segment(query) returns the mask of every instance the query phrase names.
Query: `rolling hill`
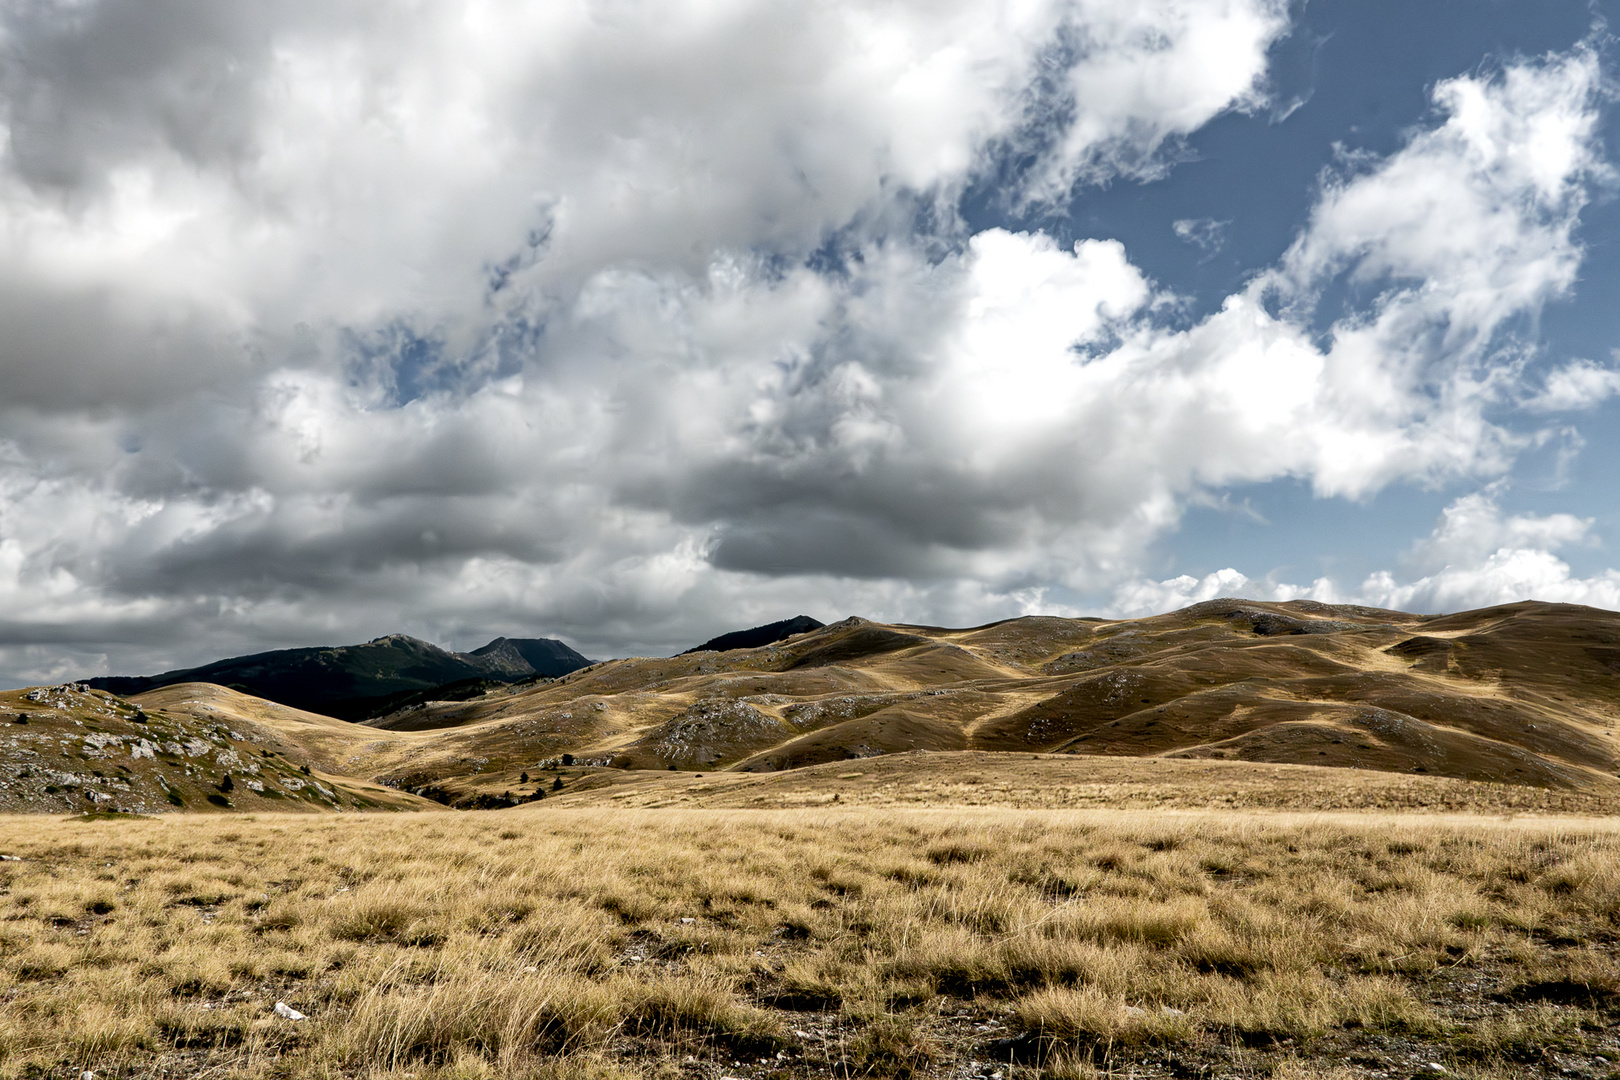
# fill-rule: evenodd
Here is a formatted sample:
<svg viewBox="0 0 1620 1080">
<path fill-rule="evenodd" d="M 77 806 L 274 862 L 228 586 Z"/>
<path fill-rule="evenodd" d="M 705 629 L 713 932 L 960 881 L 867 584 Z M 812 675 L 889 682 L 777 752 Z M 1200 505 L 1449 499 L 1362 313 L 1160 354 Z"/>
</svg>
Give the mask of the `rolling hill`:
<svg viewBox="0 0 1620 1080">
<path fill-rule="evenodd" d="M 52 687 L 0 692 L 0 810 L 8 812 L 151 812 L 227 810 L 325 811 L 426 808 L 432 802 L 350 775 L 341 760 L 342 734 L 355 726 L 211 686 L 181 686 L 157 690 L 137 703 L 80 683 Z"/>
<path fill-rule="evenodd" d="M 1620 614 L 1582 607 L 1531 602 L 1434 617 L 1357 607 L 1219 600 L 1151 618 L 1112 621 L 1027 617 L 966 629 L 876 623 L 855 617 L 748 648 L 600 662 L 546 682 L 462 686 L 449 701 L 420 691 L 400 708 L 356 726 L 215 686 L 179 685 L 102 698 L 101 709 L 139 708 L 177 725 L 219 725 L 222 716 L 264 750 L 404 796 L 414 793 L 456 805 L 490 805 L 618 788 L 629 778 L 682 773 L 741 778 L 803 770 L 806 783 L 843 763 L 907 754 L 895 767 L 943 776 L 955 761 L 1028 773 L 1032 755 L 1098 771 L 1124 759 L 1151 760 L 1158 776 L 1209 776 L 1213 767 L 1310 766 L 1325 785 L 1358 775 L 1490 784 L 1606 799 L 1620 795 L 1616 718 L 1620 716 Z"/>
</svg>

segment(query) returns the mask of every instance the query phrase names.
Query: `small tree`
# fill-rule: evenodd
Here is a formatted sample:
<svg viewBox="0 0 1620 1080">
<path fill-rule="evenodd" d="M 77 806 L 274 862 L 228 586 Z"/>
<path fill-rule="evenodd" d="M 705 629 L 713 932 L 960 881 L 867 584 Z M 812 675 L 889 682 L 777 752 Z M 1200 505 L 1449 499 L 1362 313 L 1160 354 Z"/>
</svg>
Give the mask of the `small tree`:
<svg viewBox="0 0 1620 1080">
<path fill-rule="evenodd" d="M 554 779 L 552 787 L 552 791 L 562 791 L 564 786 L 563 779 L 559 776 Z"/>
<path fill-rule="evenodd" d="M 526 784 L 531 780 L 527 771 L 523 771 L 520 775 L 520 783 Z"/>
<path fill-rule="evenodd" d="M 229 792 L 233 790 L 235 785 L 231 775 L 227 772 L 218 786 L 220 791 L 225 792 Z"/>
<path fill-rule="evenodd" d="M 573 766 L 575 762 L 574 756 L 570 753 L 564 753 L 561 757 L 561 764 L 564 766 Z"/>
</svg>

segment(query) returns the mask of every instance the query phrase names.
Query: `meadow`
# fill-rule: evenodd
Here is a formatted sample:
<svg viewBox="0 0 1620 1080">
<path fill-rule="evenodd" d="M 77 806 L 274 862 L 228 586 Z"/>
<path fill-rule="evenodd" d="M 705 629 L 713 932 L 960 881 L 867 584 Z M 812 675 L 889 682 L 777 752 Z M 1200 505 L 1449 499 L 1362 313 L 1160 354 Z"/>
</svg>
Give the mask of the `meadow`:
<svg viewBox="0 0 1620 1080">
<path fill-rule="evenodd" d="M 1614 819 L 1154 810 L 1053 810 L 830 807 L 788 810 L 570 808 L 541 804 L 505 812 L 0 819 L 0 1077 L 333 1077 L 468 1080 L 520 1077 L 914 1077 L 1275 1076 L 1283 1078 L 1613 1076 L 1620 1058 L 1620 829 Z M 278 1016 L 278 1001 L 308 1018 Z"/>
</svg>

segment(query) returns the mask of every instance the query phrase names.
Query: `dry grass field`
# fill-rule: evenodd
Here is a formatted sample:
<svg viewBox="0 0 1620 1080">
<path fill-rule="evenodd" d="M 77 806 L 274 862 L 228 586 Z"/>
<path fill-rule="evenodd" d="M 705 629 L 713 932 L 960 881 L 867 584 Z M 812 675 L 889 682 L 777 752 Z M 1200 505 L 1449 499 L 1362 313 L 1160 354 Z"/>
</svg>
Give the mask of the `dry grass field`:
<svg viewBox="0 0 1620 1080">
<path fill-rule="evenodd" d="M 570 808 L 553 800 L 505 812 L 0 819 L 0 1001 L 0 1077 L 297 1077 L 432 1080 L 541 1077 L 798 1078 L 821 1077 L 1539 1077 L 1620 1075 L 1620 824 L 1613 819 L 1149 810 L 922 809 L 897 805 L 786 810 Z M 277 1001 L 308 1015 L 299 1022 L 275 1014 Z"/>
<path fill-rule="evenodd" d="M 0 876 L 0 1080 L 518 1080 L 577 1077 L 683 1080 L 1194 1078 L 1620 1077 L 1620 752 L 1613 682 L 1620 669 L 1620 615 L 1564 605 L 1527 604 L 1434 618 L 1356 608 L 1218 601 L 1150 619 L 1111 622 L 1034 618 L 963 630 L 846 621 L 763 648 L 616 661 L 464 700 L 424 702 L 361 726 L 207 684 L 181 684 L 126 698 L 76 684 L 0 692 Z"/>
<path fill-rule="evenodd" d="M 548 806 L 681 808 L 800 809 L 839 807 L 991 807 L 1032 809 L 1259 809 L 1305 811 L 1412 811 L 1474 815 L 1556 814 L 1586 816 L 1620 814 L 1620 794 L 1613 789 L 1577 791 L 1350 768 L 1192 759 L 1039 755 L 972 751 L 910 752 L 763 774 L 729 771 L 708 774 L 588 767 L 554 767 L 535 773 L 530 782 L 549 794 Z"/>
</svg>

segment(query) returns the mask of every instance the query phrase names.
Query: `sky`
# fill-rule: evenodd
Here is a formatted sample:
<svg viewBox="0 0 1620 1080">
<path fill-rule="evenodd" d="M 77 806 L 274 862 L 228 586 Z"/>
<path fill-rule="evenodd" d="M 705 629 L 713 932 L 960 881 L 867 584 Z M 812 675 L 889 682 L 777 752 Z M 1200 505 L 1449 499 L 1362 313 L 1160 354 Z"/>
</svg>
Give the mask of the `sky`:
<svg viewBox="0 0 1620 1080">
<path fill-rule="evenodd" d="M 0 686 L 157 671 L 275 647 L 351 643 L 398 631 L 464 650 L 500 635 L 559 637 L 592 657 L 671 654 L 721 632 L 798 614 L 963 626 L 1030 613 L 1132 617 L 1224 595 L 1451 611 L 1528 599 L 1620 607 L 1620 126 L 1612 0 L 866 0 L 557 0 L 0 0 Z"/>
</svg>

